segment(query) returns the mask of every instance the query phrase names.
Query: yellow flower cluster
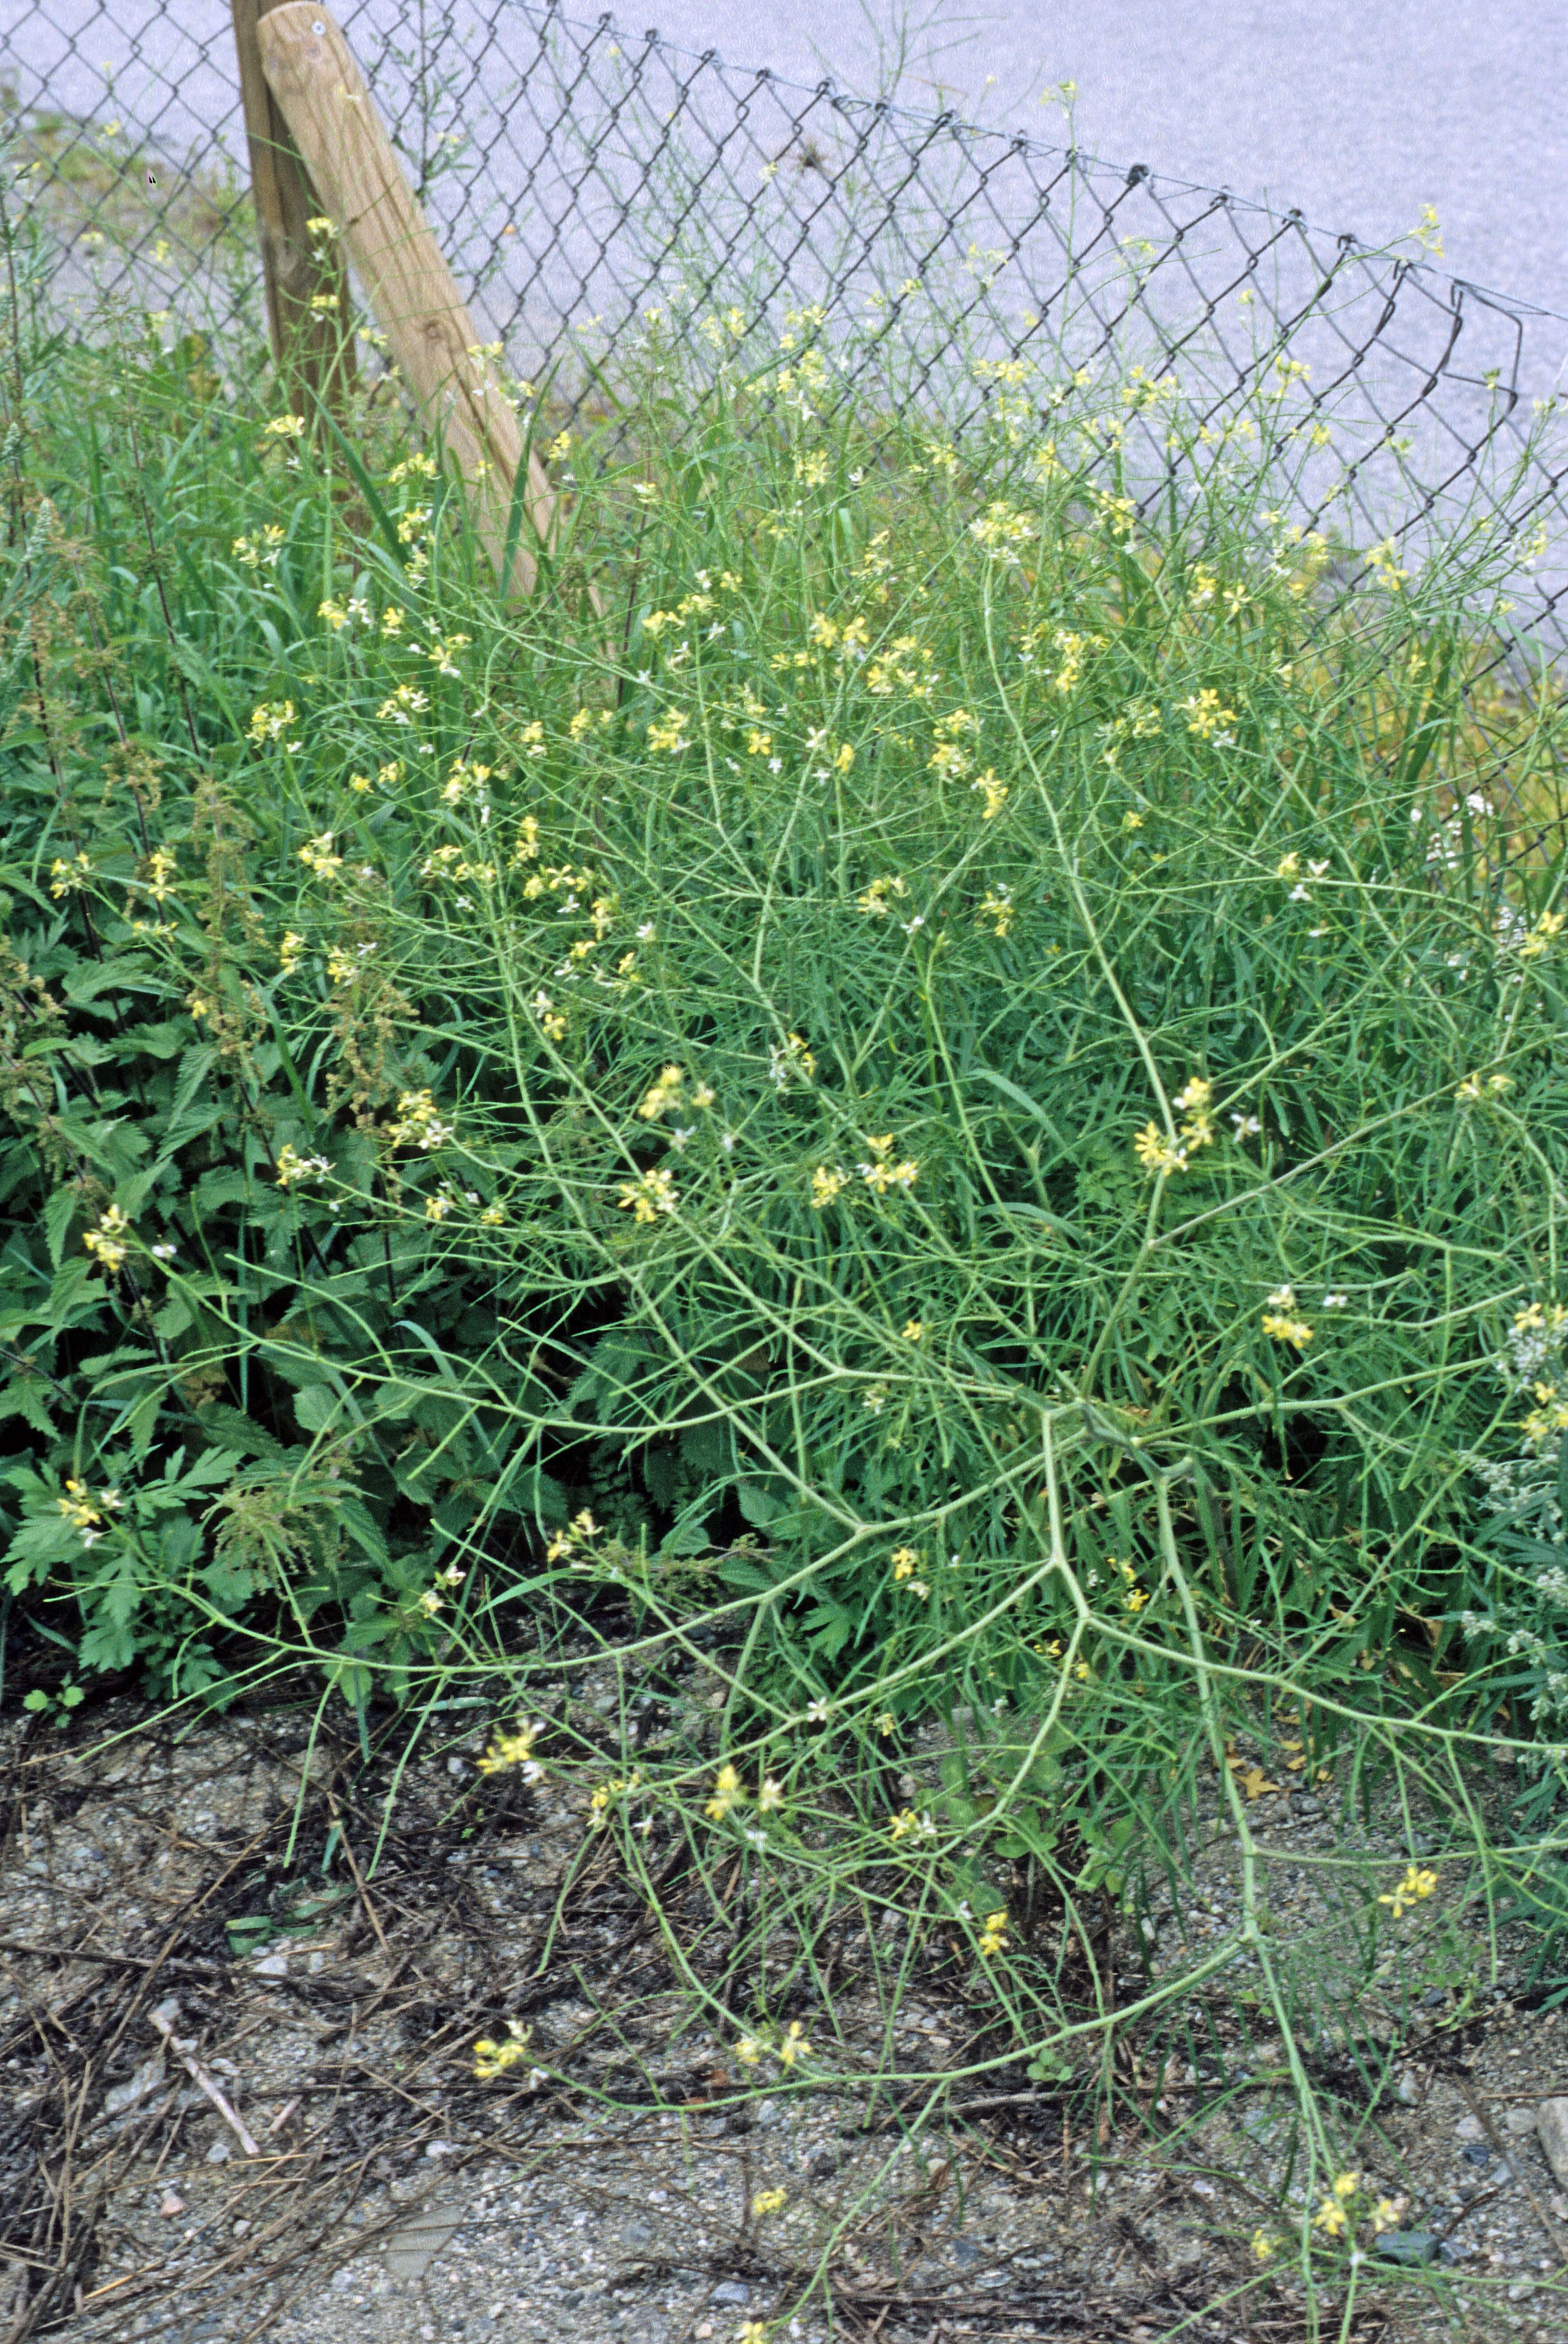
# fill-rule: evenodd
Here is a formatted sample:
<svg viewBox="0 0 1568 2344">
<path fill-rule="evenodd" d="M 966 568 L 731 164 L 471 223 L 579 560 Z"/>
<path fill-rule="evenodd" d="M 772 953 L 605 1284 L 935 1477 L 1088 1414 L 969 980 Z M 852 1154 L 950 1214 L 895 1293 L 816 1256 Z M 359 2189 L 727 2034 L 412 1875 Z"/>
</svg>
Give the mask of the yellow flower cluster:
<svg viewBox="0 0 1568 2344">
<path fill-rule="evenodd" d="M 989 768 L 970 784 L 971 791 L 983 793 L 982 819 L 988 823 L 995 819 L 1001 810 L 1010 793 L 1008 785 L 1000 783 L 992 769 Z"/>
<path fill-rule="evenodd" d="M 58 857 L 52 863 L 50 894 L 57 901 L 71 894 L 84 890 L 93 875 L 93 865 L 85 854 L 79 852 L 71 863 Z"/>
<path fill-rule="evenodd" d="M 1004 884 L 988 893 L 977 913 L 977 918 L 991 921 L 993 934 L 1000 940 L 1007 935 L 1016 915 L 1016 905 L 1012 903 L 1010 888 Z"/>
<path fill-rule="evenodd" d="M 125 1213 L 116 1206 L 111 1204 L 101 1216 L 95 1227 L 85 1233 L 83 1242 L 85 1248 L 108 1278 L 116 1277 L 123 1266 L 129 1249 L 125 1240 L 130 1225 Z"/>
<path fill-rule="evenodd" d="M 745 2066 L 756 2066 L 766 2051 L 770 2051 L 786 2069 L 791 2069 L 799 2058 L 809 2055 L 810 2046 L 800 2020 L 791 2020 L 784 2030 L 770 2029 L 742 2036 L 736 2046 L 736 2057 Z"/>
<path fill-rule="evenodd" d="M 987 1915 L 977 1949 L 983 1958 L 990 1958 L 1006 1950 L 1007 1939 L 1008 1916 L 1005 1910 L 997 1910 Z"/>
<path fill-rule="evenodd" d="M 1294 1315 L 1295 1298 L 1292 1288 L 1288 1283 L 1272 1291 L 1268 1298 L 1270 1307 L 1261 1318 L 1261 1331 L 1272 1340 L 1292 1346 L 1300 1351 L 1312 1339 L 1313 1330 L 1311 1326 Z"/>
<path fill-rule="evenodd" d="M 276 567 L 286 533 L 280 525 L 269 524 L 253 534 L 236 537 L 231 547 L 232 555 L 243 565 L 256 570 L 261 566 Z"/>
<path fill-rule="evenodd" d="M 290 699 L 276 702 L 258 704 L 253 711 L 248 730 L 251 741 L 258 745 L 277 738 L 294 726 L 297 721 L 295 706 Z"/>
<path fill-rule="evenodd" d="M 1542 914 L 1519 948 L 1519 956 L 1525 960 L 1533 960 L 1543 955 L 1561 934 L 1568 918 L 1568 914 L 1549 911 Z"/>
<path fill-rule="evenodd" d="M 441 1120 L 429 1089 L 401 1093 L 395 1117 L 383 1128 L 386 1140 L 392 1147 L 416 1146 L 427 1154 L 454 1137 L 454 1127 Z"/>
<path fill-rule="evenodd" d="M 618 1208 L 632 1210 L 638 1225 L 647 1226 L 654 1224 L 659 1217 L 673 1214 L 679 1201 L 679 1193 L 674 1187 L 672 1176 L 667 1167 L 661 1167 L 644 1171 L 636 1182 L 620 1184 L 618 1195 Z"/>
<path fill-rule="evenodd" d="M 918 1843 L 937 1837 L 937 1827 L 928 1810 L 918 1813 L 906 1806 L 889 1820 L 889 1834 L 894 1845 L 909 1840 Z"/>
<path fill-rule="evenodd" d="M 487 1749 L 477 1763 L 479 1773 L 485 1775 L 518 1769 L 525 1783 L 532 1783 L 542 1777 L 543 1768 L 532 1754 L 536 1740 L 546 1731 L 546 1720 L 537 1719 L 529 1723 L 519 1722 L 510 1733 L 498 1728 Z"/>
<path fill-rule="evenodd" d="M 327 1158 L 319 1154 L 308 1157 L 301 1157 L 290 1144 L 285 1143 L 278 1151 L 276 1170 L 276 1185 L 285 1191 L 296 1184 L 319 1179 L 329 1174 L 332 1167 Z"/>
<path fill-rule="evenodd" d="M 315 876 L 325 879 L 332 877 L 342 867 L 343 857 L 335 852 L 334 834 L 328 830 L 310 839 L 298 852 L 298 858 Z"/>
<path fill-rule="evenodd" d="M 912 1159 L 905 1159 L 896 1165 L 889 1161 L 895 1145 L 891 1135 L 877 1136 L 867 1134 L 867 1144 L 875 1161 L 862 1161 L 857 1167 L 864 1182 L 878 1195 L 883 1195 L 895 1187 L 907 1192 L 914 1186 L 920 1166 Z"/>
<path fill-rule="evenodd" d="M 639 1118 L 649 1121 L 685 1103 L 697 1109 L 705 1109 L 712 1104 L 716 1095 L 711 1086 L 703 1082 L 694 1086 L 688 1100 L 685 1094 L 686 1070 L 678 1065 L 667 1065 L 658 1078 L 649 1088 L 637 1110 Z"/>
<path fill-rule="evenodd" d="M 1133 1138 L 1134 1152 L 1149 1172 L 1162 1173 L 1186 1169 L 1194 1153 L 1212 1143 L 1215 1134 L 1211 1107 L 1212 1086 L 1207 1079 L 1194 1076 L 1171 1102 L 1185 1119 L 1172 1139 L 1151 1121 Z"/>
<path fill-rule="evenodd" d="M 734 1764 L 727 1762 L 717 1771 L 713 1793 L 706 1803 L 704 1811 L 709 1819 L 717 1822 L 725 1820 L 733 1811 L 746 1803 L 749 1796 Z M 778 1812 L 784 1803 L 782 1788 L 775 1778 L 765 1775 L 760 1782 L 756 1797 L 757 1812 L 763 1814 Z"/>
<path fill-rule="evenodd" d="M 514 2018 L 508 2018 L 506 2037 L 500 2043 L 485 2037 L 474 2045 L 475 2059 L 474 2074 L 477 2080 L 493 2080 L 527 2058 L 531 2039 L 531 2028 Z"/>
<path fill-rule="evenodd" d="M 893 1550 L 890 1559 L 895 1582 L 908 1585 L 910 1591 L 921 1601 L 929 1600 L 930 1591 L 929 1582 L 916 1575 L 921 1559 L 919 1551 L 906 1545 L 902 1545 Z"/>
<path fill-rule="evenodd" d="M 965 737 L 978 735 L 981 728 L 979 720 L 968 710 L 960 708 L 935 720 L 933 726 L 933 748 L 927 768 L 936 773 L 940 779 L 961 778 L 969 773 L 972 761 L 963 745 Z"/>
<path fill-rule="evenodd" d="M 575 1567 L 588 1568 L 592 1557 L 579 1551 L 579 1542 L 591 1548 L 591 1542 L 600 1535 L 602 1527 L 595 1523 L 590 1510 L 585 1508 L 573 1520 L 568 1530 L 555 1532 L 546 1546 L 546 1561 L 549 1565 L 562 1559 L 569 1560 Z"/>
<path fill-rule="evenodd" d="M 1003 500 L 993 500 L 983 514 L 970 524 L 970 534 L 990 556 L 1015 567 L 1020 560 L 1020 549 L 1035 541 L 1038 532 L 1032 519 L 1020 510 L 1010 508 Z"/>
<path fill-rule="evenodd" d="M 1431 1896 L 1438 1884 L 1438 1874 L 1433 1869 L 1419 1867 L 1412 1864 L 1407 1866 L 1403 1878 L 1392 1893 L 1379 1896 L 1378 1904 L 1390 1907 L 1392 1918 L 1398 1921 L 1408 1906 Z"/>
<path fill-rule="evenodd" d="M 1190 735 L 1207 741 L 1226 742 L 1227 736 L 1221 733 L 1220 727 L 1231 725 L 1236 720 L 1235 709 L 1221 706 L 1219 692 L 1205 687 L 1189 697 L 1180 704 L 1187 719 L 1187 730 Z"/>
<path fill-rule="evenodd" d="M 588 1820 L 590 1829 L 602 1828 L 607 1822 L 610 1804 L 614 1800 L 635 1793 L 641 1786 L 640 1770 L 633 1770 L 630 1775 L 624 1777 L 612 1777 L 597 1786 L 590 1796 Z"/>
<path fill-rule="evenodd" d="M 118 1511 L 122 1503 L 117 1490 L 112 1488 L 98 1493 L 95 1500 L 86 1484 L 75 1477 L 67 1477 L 65 1495 L 55 1500 L 58 1509 L 66 1521 L 81 1533 L 84 1545 L 90 1547 L 101 1536 L 106 1514 Z"/>
</svg>

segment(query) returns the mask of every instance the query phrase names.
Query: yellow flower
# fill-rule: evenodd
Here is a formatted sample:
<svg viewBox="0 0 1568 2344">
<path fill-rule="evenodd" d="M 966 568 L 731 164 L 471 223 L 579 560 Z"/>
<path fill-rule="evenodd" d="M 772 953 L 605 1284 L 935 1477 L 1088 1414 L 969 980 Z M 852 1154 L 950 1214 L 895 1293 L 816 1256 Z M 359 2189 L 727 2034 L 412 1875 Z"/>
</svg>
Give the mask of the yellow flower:
<svg viewBox="0 0 1568 2344">
<path fill-rule="evenodd" d="M 812 1209 L 820 1211 L 836 1199 L 846 1186 L 847 1177 L 841 1167 L 817 1166 L 811 1173 Z"/>
<path fill-rule="evenodd" d="M 1301 1319 L 1280 1313 L 1265 1312 L 1261 1321 L 1262 1332 L 1272 1339 L 1282 1344 L 1289 1344 L 1301 1350 L 1312 1339 L 1313 1329 Z"/>
<path fill-rule="evenodd" d="M 1251 2246 L 1253 2254 L 1260 2263 L 1265 2263 L 1271 2259 L 1276 2250 L 1275 2244 L 1260 2229 L 1252 2236 Z"/>
<path fill-rule="evenodd" d="M 1409 1864 L 1402 1881 L 1392 1894 L 1380 1896 L 1377 1902 L 1391 1908 L 1392 1917 L 1398 1921 L 1408 1905 L 1429 1897 L 1438 1885 L 1438 1874 L 1434 1870 Z"/>
<path fill-rule="evenodd" d="M 298 858 L 317 877 L 328 878 L 342 867 L 343 857 L 334 852 L 334 834 L 328 830 L 311 839 L 298 852 Z"/>
<path fill-rule="evenodd" d="M 250 740 L 258 745 L 268 740 L 276 739 L 295 725 L 297 720 L 294 703 L 289 699 L 275 703 L 259 703 L 253 712 L 248 729 Z"/>
<path fill-rule="evenodd" d="M 1359 2174 L 1353 2171 L 1343 2173 L 1337 2177 L 1333 2186 L 1334 2195 L 1343 2202 L 1353 2196 L 1359 2183 Z"/>
<path fill-rule="evenodd" d="M 1232 709 L 1221 706 L 1217 691 L 1206 688 L 1189 697 L 1181 706 L 1188 720 L 1187 729 L 1190 734 L 1204 740 L 1212 739 L 1221 725 L 1234 722 L 1237 712 Z"/>
<path fill-rule="evenodd" d="M 110 1205 L 101 1216 L 95 1228 L 85 1232 L 83 1240 L 85 1248 L 108 1277 L 117 1276 L 129 1250 L 124 1240 L 130 1225 L 126 1217 L 117 1206 Z"/>
<path fill-rule="evenodd" d="M 637 1182 L 622 1184 L 618 1191 L 618 1205 L 620 1209 L 631 1209 L 638 1225 L 651 1225 L 661 1216 L 674 1212 L 679 1199 L 668 1169 L 662 1167 L 644 1173 Z"/>
<path fill-rule="evenodd" d="M 896 1813 L 889 1821 L 889 1834 L 896 1845 L 907 1838 L 920 1840 L 935 1837 L 935 1827 L 928 1813 L 918 1814 L 907 1807 Z"/>
<path fill-rule="evenodd" d="M 1330 2238 L 1338 2238 L 1348 2226 L 1346 2208 L 1336 2195 L 1323 2198 L 1318 2213 L 1313 2218 L 1312 2227 L 1323 2230 Z"/>
<path fill-rule="evenodd" d="M 1007 1940 L 1008 1916 L 1005 1910 L 998 1910 L 987 1915 L 982 1932 L 979 1941 L 979 1952 L 983 1958 L 990 1958 L 1005 1950 Z"/>
<path fill-rule="evenodd" d="M 450 1199 L 444 1196 L 437 1195 L 427 1197 L 424 1216 L 428 1223 L 439 1223 L 449 1215 L 452 1207 Z"/>
<path fill-rule="evenodd" d="M 486 1775 L 517 1767 L 523 1770 L 527 1780 L 536 1779 L 541 1770 L 531 1755 L 536 1738 L 546 1729 L 543 1719 L 528 1723 L 519 1723 L 510 1733 L 498 1729 L 488 1750 L 477 1762 L 478 1772 Z"/>
<path fill-rule="evenodd" d="M 759 1813 L 776 1812 L 781 1808 L 784 1803 L 783 1792 L 776 1778 L 768 1775 L 762 1779 L 758 1794 L 757 1804 Z"/>
<path fill-rule="evenodd" d="M 982 819 L 987 822 L 994 820 L 1000 813 L 1009 795 L 1009 786 L 1000 783 L 991 769 L 988 768 L 980 776 L 970 783 L 971 792 L 983 792 Z"/>
<path fill-rule="evenodd" d="M 976 913 L 977 919 L 990 919 L 993 933 L 999 939 L 1005 938 L 1016 916 L 1016 905 L 1012 903 L 1010 887 L 1003 884 L 989 892 Z"/>
<path fill-rule="evenodd" d="M 508 2018 L 508 2037 L 498 2043 L 487 2037 L 474 2044 L 476 2080 L 492 2080 L 526 2058 L 532 2029 L 515 2019 Z"/>
<path fill-rule="evenodd" d="M 753 2066 L 759 2063 L 763 2046 L 753 2037 L 749 2036 L 741 2037 L 735 2046 L 736 2057 L 745 2066 Z"/>
<path fill-rule="evenodd" d="M 1128 1591 L 1125 1600 L 1125 1607 L 1135 1614 L 1141 1612 L 1146 1605 L 1150 1599 L 1148 1592 L 1141 1588 L 1134 1587 Z"/>
<path fill-rule="evenodd" d="M 68 1478 L 65 1484 L 67 1495 L 55 1500 L 59 1510 L 73 1526 L 83 1531 L 102 1523 L 103 1515 L 90 1501 L 90 1492 L 85 1484 L 74 1478 Z"/>
<path fill-rule="evenodd" d="M 1133 1148 L 1140 1161 L 1151 1173 L 1183 1168 L 1187 1159 L 1178 1146 L 1174 1145 L 1154 1122 L 1151 1121 L 1134 1137 Z"/>
<path fill-rule="evenodd" d="M 680 1102 L 686 1070 L 678 1065 L 666 1065 L 659 1077 L 648 1091 L 637 1111 L 639 1118 L 652 1120 Z"/>
<path fill-rule="evenodd" d="M 897 1731 L 897 1720 L 891 1713 L 884 1712 L 875 1720 L 879 1733 L 884 1738 L 890 1737 Z"/>
<path fill-rule="evenodd" d="M 714 1794 L 706 1804 L 705 1813 L 710 1820 L 723 1821 L 745 1797 L 738 1769 L 731 1763 L 726 1763 L 716 1774 Z"/>
<path fill-rule="evenodd" d="M 788 2201 L 786 2190 L 780 2187 L 759 2192 L 753 2201 L 752 2211 L 754 2218 L 761 2218 L 781 2209 Z"/>
<path fill-rule="evenodd" d="M 321 1178 L 332 1168 L 325 1157 L 318 1154 L 308 1157 L 301 1157 L 290 1143 L 285 1143 L 278 1151 L 276 1168 L 276 1185 L 285 1191 L 297 1182 Z"/>
<path fill-rule="evenodd" d="M 792 2067 L 798 2056 L 809 2054 L 810 2047 L 800 2021 L 791 2021 L 778 2046 L 778 2056 L 787 2069 Z"/>
<path fill-rule="evenodd" d="M 1519 948 L 1520 957 L 1532 960 L 1543 955 L 1568 923 L 1568 914 L 1547 912 L 1541 915 L 1530 934 Z"/>
<path fill-rule="evenodd" d="M 52 863 L 50 894 L 58 901 L 72 893 L 82 891 L 92 874 L 93 868 L 88 856 L 79 852 L 72 864 L 57 858 Z"/>
<path fill-rule="evenodd" d="M 905 1325 L 901 1331 L 903 1339 L 917 1343 L 922 1339 L 925 1332 L 925 1326 L 921 1320 L 911 1318 Z"/>
<path fill-rule="evenodd" d="M 920 1557 L 918 1551 L 907 1546 L 900 1546 L 893 1551 L 890 1559 L 895 1581 L 901 1581 L 910 1579 L 914 1573 L 919 1564 Z"/>
</svg>

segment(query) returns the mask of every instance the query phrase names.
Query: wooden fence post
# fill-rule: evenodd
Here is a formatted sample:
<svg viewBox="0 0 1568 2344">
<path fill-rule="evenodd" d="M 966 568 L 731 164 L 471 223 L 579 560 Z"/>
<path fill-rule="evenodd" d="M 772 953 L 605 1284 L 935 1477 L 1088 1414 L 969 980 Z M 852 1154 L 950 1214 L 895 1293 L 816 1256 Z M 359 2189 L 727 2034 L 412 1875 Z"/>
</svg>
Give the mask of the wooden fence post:
<svg viewBox="0 0 1568 2344">
<path fill-rule="evenodd" d="M 269 335 L 275 360 L 286 381 L 292 408 L 303 417 L 313 400 L 341 402 L 356 379 L 348 271 L 332 241 L 310 236 L 307 222 L 327 214 L 263 75 L 257 24 L 277 0 L 230 0 L 262 260 Z"/>
<path fill-rule="evenodd" d="M 519 427 L 497 369 L 481 351 L 467 307 L 416 200 L 343 33 L 317 0 L 278 0 L 257 19 L 261 70 L 295 143 L 412 395 L 457 464 L 481 541 L 500 572 L 513 495 L 524 452 Z M 530 450 L 524 510 L 538 543 L 554 541 L 555 496 L 539 457 Z M 538 564 L 524 530 L 505 589 L 528 594 L 533 588 Z"/>
</svg>

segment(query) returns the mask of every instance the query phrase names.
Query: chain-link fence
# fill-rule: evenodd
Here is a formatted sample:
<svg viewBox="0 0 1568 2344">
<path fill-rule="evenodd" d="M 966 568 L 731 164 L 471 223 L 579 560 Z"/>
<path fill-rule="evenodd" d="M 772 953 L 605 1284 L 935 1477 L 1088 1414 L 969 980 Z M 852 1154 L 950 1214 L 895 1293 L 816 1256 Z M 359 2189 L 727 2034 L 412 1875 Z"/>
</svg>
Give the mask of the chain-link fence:
<svg viewBox="0 0 1568 2344">
<path fill-rule="evenodd" d="M 1509 574 L 1515 638 L 1555 657 L 1568 640 L 1568 568 L 1555 544 L 1568 500 L 1567 318 L 1441 276 L 1413 254 L 1368 247 L 1210 190 L 1011 134 L 745 71 L 523 0 L 359 0 L 338 14 L 486 338 L 499 338 L 516 371 L 581 401 L 650 330 L 677 334 L 697 359 L 783 328 L 787 312 L 819 304 L 849 389 L 874 378 L 877 393 L 960 429 L 1022 359 L 1045 385 L 1076 372 L 1178 379 L 1191 430 L 1175 447 L 1157 399 L 1131 404 L 1121 461 L 1141 500 L 1194 488 L 1207 467 L 1233 461 L 1261 394 L 1271 399 L 1279 505 L 1353 547 L 1388 539 L 1419 561 L 1425 531 L 1462 532 Z M 261 317 L 233 41 L 226 0 L 9 0 L 0 32 L 0 93 L 22 183 L 59 249 L 55 298 L 84 315 L 106 299 L 231 324 Z"/>
</svg>

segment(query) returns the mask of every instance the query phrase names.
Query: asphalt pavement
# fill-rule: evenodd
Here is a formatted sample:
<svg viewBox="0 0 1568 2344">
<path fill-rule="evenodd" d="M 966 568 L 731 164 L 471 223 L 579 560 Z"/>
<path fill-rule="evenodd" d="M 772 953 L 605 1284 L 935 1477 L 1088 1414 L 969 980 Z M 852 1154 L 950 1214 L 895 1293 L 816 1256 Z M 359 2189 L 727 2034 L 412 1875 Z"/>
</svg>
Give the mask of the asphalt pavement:
<svg viewBox="0 0 1568 2344">
<path fill-rule="evenodd" d="M 797 0 L 766 8 L 746 0 L 626 0 L 617 16 L 632 40 L 652 21 L 670 44 L 813 85 L 826 76 L 855 95 L 894 82 L 900 102 L 917 111 L 950 106 L 970 117 L 1208 185 L 1380 244 L 1410 233 L 1430 204 L 1439 222 L 1443 268 L 1472 282 L 1568 314 L 1568 157 L 1561 0 L 1485 5 L 1471 0 L 997 0 L 986 10 L 917 6 L 899 36 L 891 0 Z M 0 0 L 0 76 L 70 110 L 104 114 L 106 64 L 116 70 L 115 98 L 139 125 L 155 116 L 176 147 L 232 112 L 233 78 L 225 0 Z M 451 55 L 467 48 L 475 17 L 505 17 L 512 0 L 338 0 L 365 63 L 378 41 L 434 43 L 448 19 Z M 1057 90 L 1064 81 L 1077 85 L 1070 116 Z"/>
</svg>

